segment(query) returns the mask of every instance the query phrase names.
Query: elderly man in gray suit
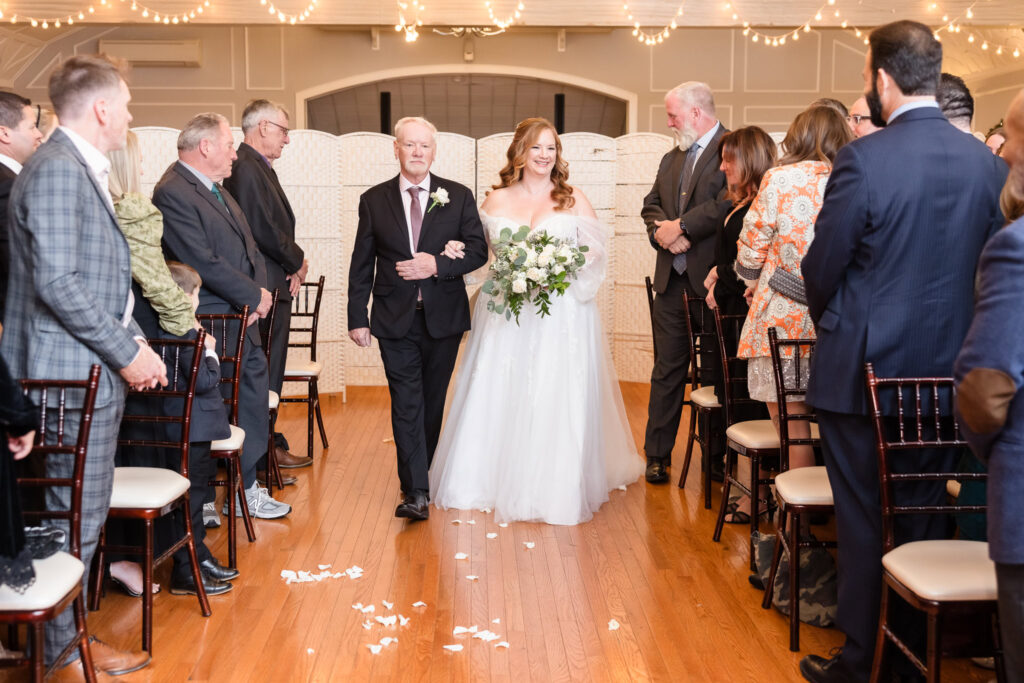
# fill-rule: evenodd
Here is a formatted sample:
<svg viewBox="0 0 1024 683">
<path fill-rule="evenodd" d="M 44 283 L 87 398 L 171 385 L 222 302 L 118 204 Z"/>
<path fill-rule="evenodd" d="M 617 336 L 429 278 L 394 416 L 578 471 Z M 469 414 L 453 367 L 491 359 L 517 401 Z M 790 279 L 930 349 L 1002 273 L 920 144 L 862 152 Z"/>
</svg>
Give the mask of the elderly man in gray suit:
<svg viewBox="0 0 1024 683">
<path fill-rule="evenodd" d="M 232 134 L 227 120 L 220 114 L 203 112 L 188 122 L 178 137 L 179 160 L 170 166 L 154 189 L 153 201 L 163 214 L 164 226 L 163 246 L 167 256 L 196 268 L 202 279 L 197 313 L 237 313 L 247 304 L 250 310 L 239 388 L 239 427 L 246 432 L 242 456 L 242 475 L 250 515 L 264 519 L 282 518 L 291 512 L 291 506 L 273 499 L 265 488 L 259 486 L 256 474 L 258 464 L 267 452 L 269 422 L 268 403 L 269 383 L 268 368 L 256 321 L 269 313 L 273 295 L 266 289 L 267 277 L 264 259 L 255 242 L 245 215 L 229 192 L 219 184 L 229 176 L 236 156 Z"/>
<path fill-rule="evenodd" d="M 15 378 L 85 380 L 92 364 L 100 364 L 102 371 L 89 438 L 82 493 L 81 558 L 85 566 L 83 587 L 88 585 L 88 574 L 100 531 L 108 513 L 112 489 L 116 441 L 128 386 L 150 387 L 167 382 L 163 361 L 145 344 L 145 338 L 131 317 L 133 306 L 128 245 L 117 224 L 107 184 L 110 165 L 105 153 L 124 146 L 131 116 L 126 108 L 131 96 L 118 65 L 103 57 L 77 56 L 64 61 L 50 76 L 49 94 L 62 125 L 27 162 L 12 187 L 9 210 L 12 256 L 1 352 Z M 149 663 L 149 653 L 121 653 L 98 641 L 91 646 L 95 668 L 110 674 L 128 673 Z M 52 661 L 76 635 L 72 613 L 68 610 L 47 625 L 45 654 Z M 71 477 L 72 465 L 67 458 L 51 457 L 45 465 L 50 476 Z M 71 495 L 66 488 L 48 490 L 47 505 L 52 509 L 69 509 Z M 75 439 L 81 416 L 72 410 L 65 419 L 65 435 Z M 77 659 L 62 674 L 71 677 L 84 674 Z"/>
</svg>

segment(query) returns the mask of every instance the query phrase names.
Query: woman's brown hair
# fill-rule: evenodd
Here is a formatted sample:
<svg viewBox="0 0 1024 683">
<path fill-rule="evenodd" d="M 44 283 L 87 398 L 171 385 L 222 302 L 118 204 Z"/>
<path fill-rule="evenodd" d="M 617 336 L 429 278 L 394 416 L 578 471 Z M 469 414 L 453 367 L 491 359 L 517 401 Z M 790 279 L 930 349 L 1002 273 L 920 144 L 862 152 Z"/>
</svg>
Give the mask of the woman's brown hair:
<svg viewBox="0 0 1024 683">
<path fill-rule="evenodd" d="M 782 145 L 784 153 L 778 164 L 783 165 L 806 161 L 819 161 L 832 164 L 839 149 L 853 139 L 853 134 L 845 120 L 838 112 L 831 108 L 822 106 L 813 106 L 798 114 L 790 126 Z"/>
<path fill-rule="evenodd" d="M 526 118 L 517 125 L 513 139 L 507 151 L 507 163 L 499 173 L 500 183 L 491 187 L 494 189 L 504 188 L 522 179 L 527 152 L 536 142 L 543 130 L 550 130 L 555 139 L 556 159 L 550 176 L 554 186 L 551 193 L 552 200 L 556 202 L 557 210 L 565 210 L 570 208 L 576 203 L 572 195 L 573 189 L 568 183 L 568 163 L 563 159 L 561 141 L 554 126 L 546 118 Z"/>
<path fill-rule="evenodd" d="M 730 185 L 728 189 L 728 197 L 735 204 L 741 204 L 752 199 L 757 193 L 764 174 L 776 164 L 776 145 L 768 133 L 756 126 L 748 126 L 726 133 L 721 139 L 720 144 L 722 159 L 738 166 L 740 180 L 735 186 Z"/>
</svg>

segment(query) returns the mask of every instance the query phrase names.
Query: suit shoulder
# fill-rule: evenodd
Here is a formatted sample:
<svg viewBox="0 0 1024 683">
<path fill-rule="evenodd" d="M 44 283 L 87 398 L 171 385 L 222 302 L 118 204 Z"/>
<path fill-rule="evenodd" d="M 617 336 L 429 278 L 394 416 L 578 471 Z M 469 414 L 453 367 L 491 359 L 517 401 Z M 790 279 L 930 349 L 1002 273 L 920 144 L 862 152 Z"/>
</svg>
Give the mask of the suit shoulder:
<svg viewBox="0 0 1024 683">
<path fill-rule="evenodd" d="M 989 253 L 999 251 L 1009 252 L 1024 255 L 1024 216 L 1013 222 L 996 232 L 989 240 L 984 250 Z"/>
</svg>

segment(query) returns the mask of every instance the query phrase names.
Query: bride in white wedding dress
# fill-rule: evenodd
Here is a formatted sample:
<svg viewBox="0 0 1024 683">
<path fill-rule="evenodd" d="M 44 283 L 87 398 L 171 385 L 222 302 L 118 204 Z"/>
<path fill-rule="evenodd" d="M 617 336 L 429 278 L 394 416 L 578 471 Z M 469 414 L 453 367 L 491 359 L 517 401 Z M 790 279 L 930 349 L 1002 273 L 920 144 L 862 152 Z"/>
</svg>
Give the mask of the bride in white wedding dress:
<svg viewBox="0 0 1024 683">
<path fill-rule="evenodd" d="M 483 204 L 481 216 L 489 242 L 493 245 L 502 229 L 526 226 L 589 248 L 586 264 L 563 296 L 552 298 L 550 317 L 540 318 L 531 304 L 525 305 L 517 323 L 487 310 L 487 294 L 478 297 L 450 409 L 430 471 L 430 497 L 437 508 L 493 509 L 496 521 L 534 521 L 570 525 L 589 520 L 615 487 L 635 482 L 645 469 L 632 438 L 595 298 L 607 268 L 607 227 L 600 224 L 585 194 L 567 184 L 568 170 L 555 129 L 547 120 L 525 119 L 517 127 L 500 180 Z"/>
</svg>

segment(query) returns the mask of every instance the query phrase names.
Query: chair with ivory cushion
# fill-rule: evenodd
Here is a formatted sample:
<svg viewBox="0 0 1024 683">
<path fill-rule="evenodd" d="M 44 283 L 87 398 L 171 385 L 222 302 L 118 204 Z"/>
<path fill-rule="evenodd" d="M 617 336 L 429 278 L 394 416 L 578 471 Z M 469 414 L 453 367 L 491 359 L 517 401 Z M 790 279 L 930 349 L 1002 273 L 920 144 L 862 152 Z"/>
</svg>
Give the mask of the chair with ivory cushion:
<svg viewBox="0 0 1024 683">
<path fill-rule="evenodd" d="M 177 470 L 161 467 L 115 467 L 110 509 L 108 519 L 141 520 L 144 528 L 143 547 L 108 545 L 105 529 L 101 532 L 92 584 L 91 609 L 99 609 L 106 554 L 111 553 L 140 556 L 143 576 L 142 603 L 142 649 L 152 654 L 153 584 L 155 568 L 169 559 L 182 547 L 187 547 L 201 613 L 210 617 L 211 611 L 204 588 L 193 535 L 190 511 L 189 438 L 193 400 L 199 367 L 203 359 L 205 332 L 200 330 L 195 340 L 167 339 L 149 339 L 149 346 L 161 357 L 168 369 L 168 386 L 131 392 L 132 400 L 122 419 L 119 447 L 153 450 L 168 453 L 167 462 L 177 464 Z M 183 536 L 154 559 L 154 521 L 179 509 L 183 510 Z"/>
<path fill-rule="evenodd" d="M 716 395 L 710 368 L 718 364 L 718 344 L 713 320 L 707 307 L 702 299 L 689 296 L 684 290 L 683 294 L 691 362 L 689 406 L 690 415 L 685 456 L 678 484 L 679 488 L 684 488 L 691 460 L 694 441 L 699 443 L 702 456 L 702 471 L 705 509 L 711 509 L 711 461 L 709 455 L 711 439 L 711 425 L 716 422 L 713 418 L 722 412 L 722 406 Z"/>
<path fill-rule="evenodd" d="M 30 664 L 33 682 L 41 683 L 47 673 L 44 661 L 45 623 L 60 615 L 68 606 L 72 607 L 77 634 L 55 659 L 52 669 L 59 667 L 75 649 L 79 650 L 86 679 L 91 683 L 96 680 L 87 631 L 82 583 L 85 568 L 80 558 L 82 485 L 91 422 L 101 370 L 99 365 L 92 365 L 87 381 L 23 380 L 20 385 L 41 406 L 48 406 L 42 413 L 32 458 L 49 458 L 64 457 L 73 459 L 72 477 L 65 479 L 42 477 L 19 478 L 18 485 L 23 488 L 65 487 L 71 490 L 71 508 L 66 511 L 25 509 L 25 520 L 66 519 L 69 525 L 69 553 L 60 551 L 44 559 L 32 561 L 36 580 L 21 593 L 6 585 L 0 587 L 0 622 L 10 624 L 12 635 L 16 635 L 16 625 L 26 624 L 31 656 L 0 658 L 0 668 Z M 79 431 L 73 443 L 65 442 L 64 434 L 65 414 L 75 409 L 69 407 L 68 394 L 76 401 L 83 393 Z M 57 425 L 55 430 L 47 430 L 47 422 Z M 13 649 L 18 648 L 17 641 L 7 643 Z"/>
<path fill-rule="evenodd" d="M 304 382 L 307 386 L 307 393 L 305 397 L 279 397 L 280 403 L 305 403 L 307 407 L 307 439 L 308 457 L 313 457 L 314 420 L 315 416 L 323 449 L 329 448 L 321 410 L 318 389 L 318 381 L 323 368 L 322 364 L 316 360 L 318 327 L 325 278 L 321 275 L 316 283 L 302 283 L 300 293 L 293 298 L 290 331 L 288 348 L 309 348 L 309 360 L 289 358 L 285 365 L 284 382 Z M 296 332 L 301 339 L 296 339 Z"/>
<path fill-rule="evenodd" d="M 788 425 L 803 421 L 815 426 L 814 414 L 802 415 L 788 412 L 787 397 L 802 397 L 806 390 L 806 376 L 801 377 L 801 365 L 797 362 L 795 375 L 790 384 L 782 371 L 782 360 L 805 351 L 813 353 L 815 339 L 779 339 L 775 328 L 770 328 L 768 334 L 779 406 L 781 471 L 774 477 L 775 491 L 781 514 L 781 523 L 777 526 L 774 553 L 762 603 L 765 609 L 770 608 L 773 600 L 775 579 L 784 549 L 789 559 L 790 611 L 790 651 L 799 651 L 800 567 L 800 550 L 813 547 L 835 547 L 835 542 L 814 540 L 802 537 L 802 523 L 810 514 L 833 512 L 832 490 L 824 466 L 815 466 L 789 469 L 789 450 L 791 446 L 818 446 L 821 440 L 812 433 L 811 438 L 796 438 L 789 435 Z"/>
<path fill-rule="evenodd" d="M 878 378 L 871 363 L 865 364 L 870 413 L 875 431 L 882 510 L 883 551 L 881 571 L 883 578 L 880 616 L 871 681 L 876 683 L 886 668 L 889 644 L 894 644 L 930 682 L 939 681 L 942 656 L 994 656 L 998 680 L 1007 680 L 1000 644 L 995 568 L 985 542 L 953 539 L 914 541 L 896 545 L 894 519 L 899 514 L 947 514 L 986 511 L 986 506 L 941 502 L 945 481 L 985 480 L 986 473 L 914 471 L 907 456 L 923 450 L 967 447 L 953 416 L 954 390 L 952 378 Z M 926 658 L 922 661 L 904 642 L 907 634 L 897 634 L 890 620 L 894 594 L 927 617 Z M 897 486 L 902 483 L 934 481 L 938 493 L 935 505 L 900 505 Z M 967 639 L 944 638 L 944 630 L 964 624 L 975 626 Z M 991 628 L 989 639 L 984 628 L 976 628 L 981 622 Z"/>
<path fill-rule="evenodd" d="M 726 428 L 726 454 L 721 502 L 713 536 L 715 542 L 720 541 L 731 489 L 734 485 L 750 497 L 751 507 L 750 518 L 749 562 L 751 571 L 755 570 L 753 542 L 754 532 L 759 530 L 760 511 L 759 488 L 772 483 L 771 477 L 762 478 L 759 474 L 761 468 L 778 471 L 781 446 L 777 430 L 770 419 L 743 419 L 755 415 L 767 414 L 764 404 L 749 398 L 747 386 L 747 359 L 729 355 L 726 340 L 739 340 L 746 314 L 723 314 L 715 308 L 714 318 L 719 347 L 724 395 L 724 409 Z M 750 459 L 750 484 L 739 481 L 737 470 L 737 455 L 742 455 Z"/>
<path fill-rule="evenodd" d="M 240 500 L 243 523 L 250 543 L 256 539 L 252 520 L 246 500 L 241 470 L 241 455 L 246 434 L 238 425 L 238 404 L 240 377 L 244 352 L 246 324 L 249 311 L 248 306 L 244 306 L 240 314 L 197 314 L 196 317 L 208 334 L 213 334 L 218 343 L 218 351 L 222 372 L 221 382 L 228 387 L 225 403 L 229 409 L 230 434 L 228 438 L 211 442 L 211 456 L 225 461 L 226 479 L 213 479 L 210 485 L 227 488 L 228 521 L 228 567 L 237 568 L 237 540 L 236 509 Z"/>
</svg>

